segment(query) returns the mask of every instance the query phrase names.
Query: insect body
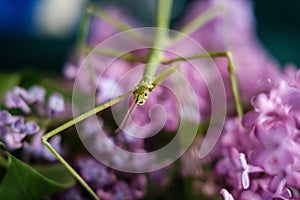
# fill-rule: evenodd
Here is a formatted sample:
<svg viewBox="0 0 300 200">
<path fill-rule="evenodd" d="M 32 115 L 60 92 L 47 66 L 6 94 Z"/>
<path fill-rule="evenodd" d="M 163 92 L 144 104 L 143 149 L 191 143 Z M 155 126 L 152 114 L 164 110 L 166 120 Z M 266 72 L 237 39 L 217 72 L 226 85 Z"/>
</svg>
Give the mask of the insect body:
<svg viewBox="0 0 300 200">
<path fill-rule="evenodd" d="M 153 91 L 154 87 L 152 82 L 151 80 L 147 78 L 143 78 L 140 82 L 136 87 L 133 93 L 134 102 L 135 104 L 140 106 L 144 105 L 146 101 L 148 98 L 149 92 Z"/>
</svg>

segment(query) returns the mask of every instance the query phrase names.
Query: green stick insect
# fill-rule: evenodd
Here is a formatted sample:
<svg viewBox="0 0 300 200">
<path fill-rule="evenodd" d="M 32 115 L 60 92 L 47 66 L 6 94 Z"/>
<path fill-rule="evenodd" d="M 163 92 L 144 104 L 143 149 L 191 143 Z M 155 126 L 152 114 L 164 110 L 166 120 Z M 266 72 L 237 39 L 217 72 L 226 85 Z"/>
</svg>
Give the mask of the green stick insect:
<svg viewBox="0 0 300 200">
<path fill-rule="evenodd" d="M 174 40 L 180 40 L 180 37 L 175 37 L 171 38 L 168 34 L 169 23 L 172 4 L 172 0 L 158 0 L 157 5 L 157 18 L 156 22 L 157 30 L 154 39 L 152 48 L 148 56 L 146 67 L 144 69 L 143 76 L 138 84 L 134 89 L 127 92 L 92 109 L 87 112 L 80 115 L 62 125 L 47 133 L 42 138 L 42 142 L 77 180 L 95 200 L 99 200 L 99 198 L 91 188 L 83 179 L 64 159 L 51 145 L 47 140 L 68 128 L 76 124 L 115 104 L 128 95 L 133 94 L 133 97 L 135 106 L 142 106 L 147 100 L 149 95 L 157 85 L 161 83 L 168 76 L 174 71 L 174 67 L 164 70 L 155 77 L 159 64 L 171 65 L 172 64 L 180 61 L 197 59 L 223 57 L 228 58 L 228 68 L 230 75 L 230 79 L 238 115 L 241 119 L 243 112 L 237 84 L 234 74 L 234 70 L 231 53 L 227 52 L 214 52 L 206 54 L 200 54 L 184 58 L 178 58 L 167 60 L 163 60 L 163 49 L 167 41 Z M 119 21 L 108 13 L 95 6 L 88 6 L 82 20 L 82 28 L 79 35 L 78 46 L 82 49 L 83 46 L 88 52 L 92 48 L 84 45 L 90 17 L 93 14 L 105 20 L 121 31 L 129 30 L 131 27 L 124 23 Z M 190 34 L 216 16 L 218 12 L 223 10 L 223 8 L 212 8 L 192 21 L 180 30 L 183 34 Z M 102 55 L 113 56 L 118 53 L 110 50 L 99 50 Z M 127 54 L 121 58 L 127 60 L 135 60 L 134 56 Z M 130 33 L 130 37 L 140 40 L 140 36 Z"/>
</svg>

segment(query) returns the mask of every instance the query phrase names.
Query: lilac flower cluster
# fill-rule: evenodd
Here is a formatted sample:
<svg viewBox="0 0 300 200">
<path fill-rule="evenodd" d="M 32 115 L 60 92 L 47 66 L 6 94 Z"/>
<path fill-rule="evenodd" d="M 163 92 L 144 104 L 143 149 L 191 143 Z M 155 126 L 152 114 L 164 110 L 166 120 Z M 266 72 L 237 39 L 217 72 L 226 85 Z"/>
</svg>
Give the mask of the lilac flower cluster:
<svg viewBox="0 0 300 200">
<path fill-rule="evenodd" d="M 274 198 L 281 199 L 297 199 L 300 197 L 298 191 L 300 184 L 300 179 L 299 164 L 300 160 L 299 125 L 299 96 L 300 98 L 299 77 L 300 71 L 294 71 L 294 77 L 286 76 L 280 80 L 278 85 L 274 86 L 269 93 L 261 93 L 251 99 L 253 110 L 249 111 L 243 118 L 242 125 L 237 118 L 227 120 L 222 138 L 215 153 L 215 157 L 219 158 L 215 170 L 216 176 L 219 176 L 219 181 L 223 178 L 226 180 L 227 188 L 231 190 L 231 194 L 238 199 L 270 199 Z M 223 191 L 223 196 L 230 200 L 227 193 Z"/>
<path fill-rule="evenodd" d="M 127 200 L 134 199 L 139 199 L 144 196 L 146 191 L 147 183 L 145 175 L 139 174 L 122 174 L 112 170 L 92 158 L 86 157 L 81 157 L 77 159 L 76 164 L 82 177 L 94 188 L 95 188 L 99 197 L 104 200 L 108 200 L 127 199 Z"/>
<path fill-rule="evenodd" d="M 12 116 L 8 111 L 4 110 L 0 111 L 0 129 L 1 131 L 0 140 L 4 142 L 7 148 L 12 151 L 21 148 L 23 145 L 23 140 L 27 135 L 31 135 L 36 134 L 39 130 L 40 129 L 38 125 L 34 122 L 30 121 L 25 123 L 25 119 L 23 117 L 19 116 Z"/>
<path fill-rule="evenodd" d="M 8 108 L 17 108 L 24 112 L 25 114 L 29 114 L 33 112 L 39 115 L 44 116 L 50 117 L 51 116 L 58 116 L 65 113 L 65 104 L 63 98 L 60 94 L 56 93 L 52 94 L 49 98 L 46 106 L 44 105 L 45 103 L 45 97 L 46 93 L 44 88 L 43 87 L 34 85 L 35 86 L 33 86 L 27 90 L 23 88 L 19 87 L 14 88 L 5 95 L 5 106 Z"/>
<path fill-rule="evenodd" d="M 270 58 L 258 42 L 254 34 L 254 23 L 250 1 L 245 0 L 239 1 L 218 1 L 211 0 L 207 1 L 197 1 L 192 6 L 184 23 L 210 8 L 220 5 L 225 6 L 226 12 L 220 14 L 210 22 L 190 36 L 202 44 L 206 49 L 215 51 L 229 50 L 233 55 L 238 82 L 241 90 L 241 96 L 245 103 L 251 100 L 254 109 L 246 114 L 243 118 L 243 124 L 237 117 L 227 118 L 222 137 L 215 149 L 205 160 L 199 160 L 196 156 L 200 146 L 194 145 L 181 159 L 183 176 L 196 176 L 196 182 L 204 179 L 199 188 L 203 194 L 210 196 L 221 190 L 220 194 L 227 200 L 240 199 L 299 199 L 298 189 L 300 185 L 299 172 L 299 109 L 299 72 L 291 68 L 287 69 L 284 74 L 280 73 L 275 61 Z M 230 87 L 227 73 L 222 67 L 226 65 L 226 59 L 216 59 L 230 97 Z M 204 174 L 201 166 L 210 165 L 214 170 L 210 175 Z"/>
<path fill-rule="evenodd" d="M 57 93 L 51 94 L 46 103 L 46 92 L 44 88 L 40 86 L 35 85 L 27 90 L 21 87 L 15 87 L 5 95 L 4 104 L 7 109 L 17 109 L 23 113 L 23 116 L 19 115 L 12 115 L 6 110 L 2 110 L 0 114 L 0 126 L 1 131 L 0 140 L 4 142 L 8 150 L 12 151 L 23 148 L 24 152 L 24 156 L 28 158 L 26 155 L 32 156 L 34 158 L 43 158 L 50 161 L 56 160 L 51 152 L 42 144 L 41 139 L 42 136 L 45 132 L 46 126 L 45 122 L 51 118 L 62 117 L 66 114 L 65 107 L 65 103 L 63 97 Z M 56 136 L 49 141 L 60 152 L 62 152 L 60 142 L 62 137 Z M 36 122 L 40 123 L 40 127 Z"/>
</svg>

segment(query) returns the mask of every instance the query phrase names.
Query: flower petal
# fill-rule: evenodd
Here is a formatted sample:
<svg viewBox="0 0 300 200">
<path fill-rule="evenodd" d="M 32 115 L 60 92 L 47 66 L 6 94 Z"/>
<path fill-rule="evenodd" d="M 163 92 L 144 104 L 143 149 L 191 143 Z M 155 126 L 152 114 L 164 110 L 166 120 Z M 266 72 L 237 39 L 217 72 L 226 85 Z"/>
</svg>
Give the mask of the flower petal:
<svg viewBox="0 0 300 200">
<path fill-rule="evenodd" d="M 233 196 L 225 189 L 221 189 L 220 194 L 223 196 L 224 200 L 234 200 Z"/>
<path fill-rule="evenodd" d="M 28 122 L 25 124 L 24 131 L 26 134 L 34 134 L 38 132 L 40 128 L 39 127 L 36 123 L 32 122 Z"/>
</svg>

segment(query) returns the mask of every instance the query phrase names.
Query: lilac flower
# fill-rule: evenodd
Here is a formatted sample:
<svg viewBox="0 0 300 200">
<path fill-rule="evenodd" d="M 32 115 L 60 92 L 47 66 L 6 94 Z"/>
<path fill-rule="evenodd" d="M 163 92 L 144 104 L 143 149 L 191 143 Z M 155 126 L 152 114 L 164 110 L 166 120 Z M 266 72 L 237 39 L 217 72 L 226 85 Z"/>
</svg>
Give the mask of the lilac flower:
<svg viewBox="0 0 300 200">
<path fill-rule="evenodd" d="M 44 88 L 40 86 L 35 85 L 30 88 L 29 89 L 27 93 L 28 93 L 28 95 L 26 99 L 29 104 L 37 103 L 41 104 L 44 103 L 45 97 L 45 95 L 46 93 Z"/>
<path fill-rule="evenodd" d="M 71 80 L 75 78 L 76 77 L 77 69 L 77 65 L 74 64 L 70 62 L 69 62 L 65 63 L 65 64 L 63 68 L 63 73 L 66 78 Z"/>
<path fill-rule="evenodd" d="M 3 140 L 4 140 L 8 148 L 8 149 L 13 150 L 21 148 L 23 146 L 23 142 L 22 141 L 27 135 L 31 135 L 36 133 L 39 131 L 39 127 L 34 122 L 30 122 L 24 123 L 24 118 L 19 117 L 21 118 L 18 119 L 12 124 L 11 129 L 12 132 L 8 132 L 3 136 Z"/>
<path fill-rule="evenodd" d="M 0 113 L 0 126 L 4 126 L 10 124 L 12 124 L 16 119 L 16 117 L 11 115 L 8 111 L 4 110 L 1 110 Z"/>
<path fill-rule="evenodd" d="M 106 191 L 102 189 L 98 190 L 97 193 L 101 199 L 108 200 L 117 200 L 121 199 L 128 200 L 140 199 L 140 198 L 144 197 L 145 193 L 146 185 L 145 177 L 143 175 L 139 175 L 138 177 L 133 180 L 140 179 L 140 182 L 137 182 L 132 185 L 130 185 L 124 181 L 120 180 L 116 182 L 113 186 L 110 191 Z"/>
<path fill-rule="evenodd" d="M 242 181 L 242 185 L 243 189 L 248 189 L 250 185 L 249 174 L 249 169 L 245 156 L 245 154 L 241 153 L 240 154 L 240 160 L 242 171 L 241 179 Z"/>
<path fill-rule="evenodd" d="M 241 153 L 238 153 L 238 152 L 235 148 L 227 150 L 229 151 L 227 155 L 229 157 L 224 157 L 223 159 L 219 161 L 216 167 L 216 173 L 220 175 L 225 175 L 228 180 L 232 186 L 233 185 L 236 189 L 242 190 L 240 189 L 248 189 L 250 185 L 250 182 L 249 173 L 263 171 L 257 167 L 252 166 L 247 164 L 246 157 L 245 159 L 245 154 Z"/>
<path fill-rule="evenodd" d="M 223 186 L 232 188 L 231 193 L 233 197 L 240 199 L 295 199 L 299 198 L 299 194 L 296 190 L 300 187 L 300 176 L 299 169 L 300 157 L 299 153 L 300 151 L 298 117 L 298 102 L 291 99 L 298 96 L 299 92 L 297 89 L 297 78 L 291 75 L 285 76 L 283 75 L 278 84 L 272 87 L 268 93 L 261 93 L 253 97 L 251 101 L 253 109 L 244 115 L 242 122 L 245 128 L 241 127 L 240 122 L 231 119 L 227 119 L 222 137 L 219 142 L 218 146 L 213 153 L 211 158 L 217 160 L 217 164 L 215 170 L 216 175 L 225 178 L 226 182 Z M 237 153 L 242 151 L 244 154 Z"/>
<path fill-rule="evenodd" d="M 51 116 L 63 113 L 65 110 L 65 105 L 64 100 L 62 96 L 62 95 L 55 93 L 56 94 L 52 94 L 49 98 L 47 107 L 48 111 L 48 116 Z"/>
<path fill-rule="evenodd" d="M 234 200 L 233 196 L 225 189 L 221 189 L 220 194 L 223 196 L 224 200 Z"/>
<path fill-rule="evenodd" d="M 23 112 L 27 114 L 30 113 L 31 110 L 29 106 L 28 105 L 26 99 L 27 101 L 28 94 L 26 90 L 20 87 L 15 87 L 14 89 L 8 92 L 5 96 L 5 106 L 8 108 L 18 108 L 22 110 Z"/>
<path fill-rule="evenodd" d="M 288 132 L 284 127 L 280 126 L 278 127 L 274 127 L 273 130 L 269 128 L 268 132 L 262 128 L 257 128 L 256 135 L 257 133 L 257 137 L 262 144 L 261 148 L 257 148 L 257 149 L 253 151 L 253 162 L 264 167 L 265 171 L 271 174 L 277 174 L 283 172 L 288 164 L 293 164 L 295 157 L 299 151 L 299 145 L 289 138 Z M 299 156 L 298 157 L 299 160 Z"/>
<path fill-rule="evenodd" d="M 285 123 L 290 124 L 292 127 L 294 123 L 294 119 L 288 114 L 290 109 L 289 105 L 284 103 L 284 98 L 282 98 L 284 91 L 289 91 L 287 83 L 283 81 L 278 85 L 280 86 L 275 87 L 271 90 L 269 94 L 262 93 L 256 96 L 252 97 L 251 103 L 254 108 L 254 110 L 247 113 L 243 119 L 243 123 L 246 127 L 250 127 L 256 124 L 266 125 L 269 127 L 271 127 L 278 123 Z"/>
<path fill-rule="evenodd" d="M 58 114 L 61 114 L 65 112 L 65 104 L 62 95 L 55 93 L 50 96 L 47 103 L 47 107 L 44 105 L 45 101 L 45 90 L 44 88 L 40 86 L 35 85 L 33 86 L 27 90 L 23 88 L 19 87 L 16 87 L 12 90 L 7 93 L 5 97 L 5 106 L 8 108 L 18 108 L 24 112 L 25 114 L 29 114 L 33 111 L 39 115 L 43 115 L 47 114 L 47 116 L 54 116 Z"/>
<path fill-rule="evenodd" d="M 99 162 L 92 158 L 86 157 L 79 157 L 76 161 L 76 165 L 79 170 L 80 175 L 96 190 L 98 195 L 101 199 L 105 200 L 132 199 L 136 199 L 144 197 L 147 185 L 146 179 L 144 175 L 127 174 L 125 175 L 119 174 L 111 169 L 103 165 Z"/>
<path fill-rule="evenodd" d="M 37 124 L 33 122 L 26 122 L 26 124 L 24 118 L 20 118 L 16 120 L 12 125 L 12 129 L 14 133 L 18 133 L 27 135 L 31 135 L 37 133 L 39 130 L 39 128 Z"/>
<path fill-rule="evenodd" d="M 144 148 L 144 142 L 145 142 L 143 138 L 138 138 L 131 135 L 127 134 L 122 131 L 117 135 L 116 139 L 116 143 L 120 145 L 124 145 L 127 146 L 128 149 L 133 152 L 136 152 Z"/>
<path fill-rule="evenodd" d="M 99 188 L 107 186 L 116 182 L 116 178 L 115 174 L 111 173 L 108 168 L 95 160 L 87 157 L 86 158 L 82 157 L 82 158 L 77 159 L 76 164 L 78 167 L 80 171 L 81 176 L 93 187 L 95 188 Z"/>
<path fill-rule="evenodd" d="M 11 124 L 8 123 L 9 120 L 10 122 L 11 117 L 10 113 L 4 110 L 2 110 L 0 114 L 1 114 L 0 120 L 1 119 L 0 125 L 1 135 L 1 140 L 5 142 L 9 149 L 17 149 L 21 147 L 22 146 L 22 142 L 21 141 L 25 138 L 26 134 L 24 132 L 23 134 L 17 133 L 10 133 L 11 129 Z"/>
<path fill-rule="evenodd" d="M 23 117 L 17 116 L 13 116 L 8 112 L 6 110 L 2 110 L 0 113 L 0 131 L 1 129 L 0 140 L 1 140 L 5 143 L 7 148 L 12 151 L 18 149 L 22 147 L 24 143 L 23 141 L 27 135 L 31 135 L 36 134 L 39 130 L 39 126 L 34 122 L 30 121 L 25 123 L 25 119 Z"/>
<path fill-rule="evenodd" d="M 97 91 L 98 89 L 96 100 L 96 102 L 100 104 L 105 102 L 112 98 L 118 96 L 116 95 L 122 94 L 122 89 L 117 85 L 117 81 L 112 78 L 106 78 L 104 76 L 98 84 Z"/>
<path fill-rule="evenodd" d="M 22 141 L 26 136 L 26 134 L 14 133 L 8 133 L 4 135 L 2 139 L 5 143 L 8 149 L 12 151 L 20 148 L 23 146 L 23 142 Z"/>
<path fill-rule="evenodd" d="M 75 186 L 74 186 L 70 188 L 65 190 L 61 193 L 55 196 L 53 199 L 68 200 L 85 200 L 89 199 L 84 197 L 84 192 L 83 192 L 81 187 L 77 185 Z"/>
<path fill-rule="evenodd" d="M 223 143 L 224 136 L 221 140 L 219 145 L 224 147 L 216 149 L 225 157 L 220 160 L 217 163 L 215 171 L 216 175 L 224 177 L 228 184 L 222 186 L 233 187 L 232 194 L 239 199 L 260 199 L 261 197 L 266 198 L 279 198 L 288 199 L 291 197 L 291 193 L 287 186 L 291 187 L 291 184 L 287 183 L 286 175 L 290 168 L 294 163 L 294 159 L 299 159 L 297 155 L 297 145 L 289 142 L 286 146 L 284 137 L 288 138 L 289 134 L 284 129 L 275 127 L 273 132 L 268 133 L 274 135 L 263 137 L 257 135 L 267 134 L 260 129 L 257 133 L 252 134 L 245 131 L 243 136 L 244 140 L 254 145 L 249 145 L 243 148 L 241 147 L 250 157 L 246 160 L 246 155 L 242 153 L 238 153 L 238 151 L 231 146 L 222 146 L 231 143 Z M 293 169 L 290 173 L 296 173 Z M 240 140 L 239 135 L 235 136 Z M 213 156 L 217 156 L 216 151 Z M 253 173 L 253 179 L 250 178 Z M 292 182 L 296 182 L 297 178 Z M 249 189 L 246 193 L 245 189 Z"/>
<path fill-rule="evenodd" d="M 119 181 L 114 185 L 113 190 L 112 200 L 124 199 L 129 200 L 133 200 L 134 198 L 132 194 L 131 189 L 128 184 L 123 181 Z"/>
<path fill-rule="evenodd" d="M 145 176 L 145 175 L 140 174 L 140 175 L 135 176 L 135 177 L 132 182 L 131 184 L 131 188 L 132 194 L 135 199 L 140 199 L 145 196 L 147 187 L 147 180 Z"/>
<path fill-rule="evenodd" d="M 97 194 L 100 198 L 101 196 L 101 199 L 105 200 L 109 200 L 113 199 L 113 195 L 109 192 L 107 192 L 103 190 L 99 189 L 97 192 Z"/>
<path fill-rule="evenodd" d="M 24 145 L 24 151 L 29 155 L 35 158 L 42 158 L 48 161 L 50 161 L 52 162 L 57 160 L 55 156 L 53 154 L 41 141 L 42 135 L 44 134 L 43 132 L 39 132 L 32 138 L 30 142 L 25 142 Z M 58 153 L 62 155 L 64 152 L 61 146 L 61 137 L 60 135 L 56 135 L 49 140 L 49 142 Z"/>
</svg>

